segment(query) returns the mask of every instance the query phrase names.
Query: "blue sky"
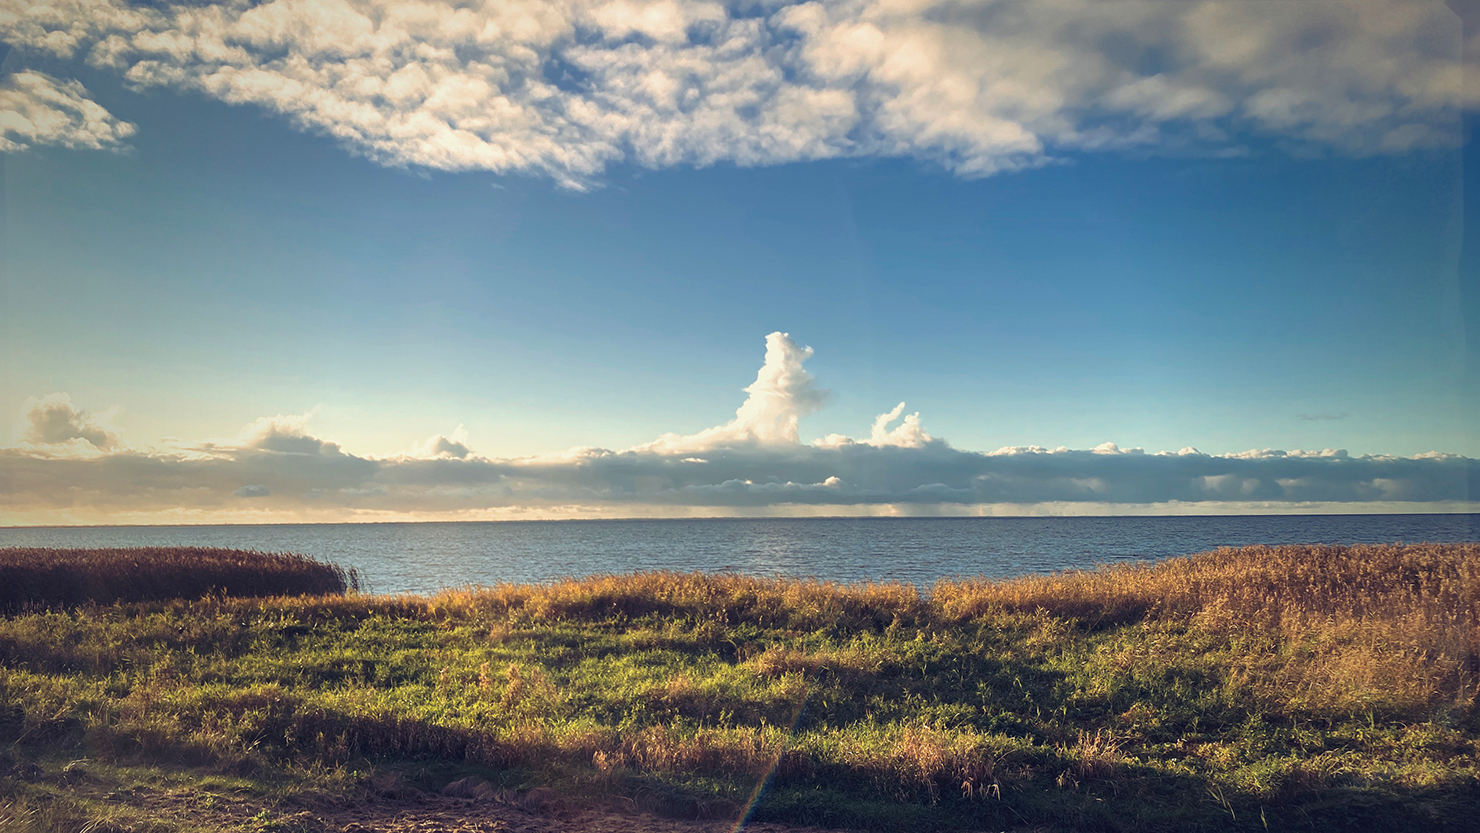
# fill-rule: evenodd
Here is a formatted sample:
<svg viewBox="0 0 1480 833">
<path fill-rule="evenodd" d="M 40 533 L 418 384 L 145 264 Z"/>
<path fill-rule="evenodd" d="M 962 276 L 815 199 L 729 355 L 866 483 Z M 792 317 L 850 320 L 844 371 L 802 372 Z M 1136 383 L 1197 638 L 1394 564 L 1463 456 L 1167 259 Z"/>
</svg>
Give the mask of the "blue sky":
<svg viewBox="0 0 1480 833">
<path fill-rule="evenodd" d="M 463 462 L 561 454 L 574 446 L 623 451 L 729 424 L 775 331 L 816 352 L 803 360 L 826 404 L 792 409 L 802 446 L 831 434 L 866 437 L 876 416 L 905 401 L 931 439 L 965 453 L 1017 447 L 1196 449 L 1215 458 L 1252 450 L 1343 449 L 1352 457 L 1480 456 L 1474 213 L 1476 154 L 1459 129 L 1463 99 L 1411 89 L 1427 70 L 1460 63 L 1457 20 L 1447 41 L 1441 13 L 1421 38 L 1368 42 L 1373 19 L 1299 19 L 1327 34 L 1315 47 L 1262 44 L 1284 57 L 1311 50 L 1336 74 L 1370 49 L 1389 49 L 1401 70 L 1391 79 L 1330 80 L 1292 59 L 1286 76 L 1205 75 L 1196 60 L 1165 57 L 1188 31 L 1148 45 L 1115 88 L 1048 84 L 1066 103 L 1002 122 L 1028 105 L 981 104 L 992 128 L 939 140 L 958 110 L 937 104 L 911 133 L 891 126 L 913 89 L 902 80 L 859 107 L 865 128 L 787 123 L 812 138 L 764 145 L 675 116 L 660 142 L 625 121 L 605 145 L 588 138 L 600 123 L 544 145 L 539 133 L 480 133 L 499 152 L 532 148 L 524 163 L 453 157 L 427 140 L 359 134 L 297 98 L 225 91 L 203 79 L 201 48 L 159 71 L 141 36 L 191 28 L 177 18 L 98 23 L 112 6 L 98 1 L 10 24 L 4 73 L 13 96 L 69 89 L 104 113 L 70 105 L 74 135 L 19 129 L 5 135 L 5 359 L 0 411 L 15 420 L 10 494 L 41 489 L 36 461 L 103 466 L 99 453 L 186 464 L 228 449 L 278 453 L 273 436 L 311 437 L 363 461 L 431 455 L 426 437 L 455 437 Z M 586 69 L 553 84 L 581 101 L 605 102 L 623 88 L 629 51 L 702 47 L 698 25 L 719 13 L 733 26 L 757 16 L 738 7 L 692 9 L 678 41 L 628 3 L 642 24 L 611 43 L 609 66 L 551 39 L 546 58 Z M 241 518 L 231 473 L 222 473 L 214 503 L 161 494 L 156 503 L 102 497 L 88 506 L 10 500 L 14 522 Z M 449 503 L 387 496 L 372 510 L 402 517 L 540 506 L 607 506 L 598 487 L 577 494 Z M 353 39 L 347 23 L 232 58 L 294 84 L 282 52 L 339 65 L 318 39 Z M 335 482 L 291 495 L 266 483 L 250 517 L 302 517 L 308 490 L 365 490 L 365 483 Z M 980 32 L 1015 31 L 1026 56 L 1039 56 L 1064 38 L 988 20 Z M 1025 488 L 1022 498 L 985 491 L 952 504 L 1057 505 L 1055 493 Z M 1183 491 L 1145 500 L 1107 487 L 1093 502 L 1100 509 L 1191 500 Z M 1304 90 L 1300 119 L 1260 115 L 1272 91 Z M 859 14 L 890 42 L 907 42 L 922 24 Z M 1024 84 L 1022 72 L 978 65 L 969 54 L 951 69 L 985 84 L 995 71 Z M 41 36 L 85 20 L 76 48 L 62 55 Z M 136 37 L 131 57 L 99 59 L 108 31 Z M 668 497 L 616 505 L 615 514 L 679 512 Z M 979 31 L 960 5 L 933 24 L 948 34 Z M 1474 467 L 1466 474 L 1423 500 L 1464 503 Z M 1142 94 L 1148 79 L 1163 79 L 1152 104 L 1100 105 Z M 1147 115 L 1191 93 L 1202 96 L 1171 116 Z M 865 89 L 822 78 L 809 95 Z M 1381 101 L 1387 109 L 1365 120 L 1340 114 Z M 1312 499 L 1376 504 L 1372 491 Z M 43 481 L 61 490 L 75 474 L 55 468 Z M 1300 503 L 1251 486 L 1243 497 Z M 826 40 L 792 20 L 788 36 Z M 72 427 L 47 435 L 43 412 Z M 791 484 L 787 462 L 762 475 Z M 725 450 L 760 441 L 741 431 Z M 862 504 L 895 505 L 887 489 Z M 91 426 L 117 441 L 85 441 Z M 433 97 L 411 92 L 413 111 Z"/>
</svg>

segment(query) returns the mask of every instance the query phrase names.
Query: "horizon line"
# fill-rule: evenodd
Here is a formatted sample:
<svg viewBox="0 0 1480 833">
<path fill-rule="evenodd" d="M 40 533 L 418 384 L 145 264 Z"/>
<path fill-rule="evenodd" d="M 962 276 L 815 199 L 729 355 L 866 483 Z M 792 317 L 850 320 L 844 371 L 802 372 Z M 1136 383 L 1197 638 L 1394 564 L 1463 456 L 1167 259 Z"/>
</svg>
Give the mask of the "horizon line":
<svg viewBox="0 0 1480 833">
<path fill-rule="evenodd" d="M 187 523 L 47 524 L 0 526 L 0 532 L 12 530 L 165 528 L 282 526 L 411 525 L 578 523 L 702 521 L 911 521 L 928 520 L 951 521 L 1103 519 L 1119 518 L 1154 519 L 1169 518 L 1203 519 L 1212 518 L 1271 518 L 1280 517 L 1303 518 L 1435 516 L 1480 517 L 1480 507 L 1476 511 L 1322 512 L 1209 513 L 1205 514 L 1177 513 L 946 515 L 760 515 L 652 516 L 566 518 L 511 518 L 464 520 L 431 519 L 416 520 L 307 521 Z"/>
</svg>

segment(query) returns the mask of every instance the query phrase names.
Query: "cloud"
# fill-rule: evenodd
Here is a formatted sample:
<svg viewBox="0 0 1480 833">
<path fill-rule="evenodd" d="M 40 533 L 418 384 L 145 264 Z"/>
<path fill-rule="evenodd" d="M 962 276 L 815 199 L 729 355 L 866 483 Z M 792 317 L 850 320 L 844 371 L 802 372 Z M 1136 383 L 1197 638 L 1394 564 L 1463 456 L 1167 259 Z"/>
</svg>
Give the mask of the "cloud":
<svg viewBox="0 0 1480 833">
<path fill-rule="evenodd" d="M 22 404 L 21 418 L 16 425 L 16 434 L 24 444 L 49 454 L 68 453 L 92 453 L 117 450 L 123 446 L 117 433 L 108 423 L 108 419 L 77 410 L 67 393 L 54 393 L 43 397 L 28 397 Z"/>
<path fill-rule="evenodd" d="M 910 448 L 920 448 L 936 443 L 944 445 L 944 441 L 934 439 L 923 429 L 918 412 L 902 415 L 906 403 L 902 402 L 890 411 L 877 416 L 871 428 L 869 439 L 861 442 L 845 435 L 831 434 L 813 444 L 822 448 L 838 448 L 854 445 L 864 444 L 878 447 L 891 446 Z M 888 428 L 896 420 L 902 420 L 893 429 Z"/>
<path fill-rule="evenodd" d="M 217 519 L 250 496 L 252 517 L 377 518 L 603 515 L 926 513 L 1192 511 L 1277 511 L 1302 508 L 1471 509 L 1480 490 L 1480 460 L 1436 452 L 1409 457 L 1349 454 L 1346 450 L 1257 450 L 1213 456 L 1191 447 L 1156 454 L 1107 442 L 1090 449 L 1009 447 L 990 452 L 960 450 L 926 432 L 918 413 L 905 415 L 903 402 L 873 420 L 866 440 L 836 434 L 809 444 L 800 440 L 798 422 L 829 399 L 803 365 L 813 351 L 780 332 L 767 336 L 764 362 L 732 421 L 691 435 L 670 434 L 624 451 L 584 447 L 538 458 L 488 459 L 469 452 L 464 429 L 429 438 L 411 455 L 383 458 L 361 457 L 309 432 L 310 413 L 256 419 L 235 441 L 199 444 L 170 452 L 129 448 L 99 421 L 74 408 L 64 393 L 28 400 L 20 422 L 22 441 L 0 453 L 0 513 L 36 520 L 111 517 Z M 56 453 L 85 445 L 89 454 Z"/>
<path fill-rule="evenodd" d="M 464 426 L 460 424 L 450 437 L 438 434 L 433 436 L 422 442 L 415 445 L 411 456 L 417 458 L 448 458 L 465 459 L 471 455 L 471 451 L 467 445 L 468 435 Z"/>
<path fill-rule="evenodd" d="M 773 332 L 766 337 L 766 351 L 763 364 L 754 383 L 743 390 L 749 395 L 730 422 L 692 435 L 665 434 L 653 443 L 637 447 L 634 451 L 668 455 L 701 452 L 712 449 L 751 445 L 795 444 L 799 442 L 799 420 L 823 406 L 831 396 L 829 391 L 816 387 L 813 377 L 801 365 L 814 354 L 812 348 L 799 345 L 787 333 Z"/>
<path fill-rule="evenodd" d="M 307 423 L 312 416 L 312 412 L 299 415 L 281 415 L 259 418 L 242 431 L 242 450 L 266 452 L 284 454 L 342 457 L 343 453 L 338 445 L 310 436 L 307 432 Z"/>
<path fill-rule="evenodd" d="M 22 71 L 0 80 L 0 152 L 14 152 L 38 145 L 58 145 L 70 148 L 106 149 L 122 146 L 125 138 L 135 132 L 135 126 L 118 119 L 88 97 L 86 90 L 77 81 L 62 81 L 36 71 Z"/>
<path fill-rule="evenodd" d="M 233 104 L 257 106 L 387 165 L 546 174 L 571 187 L 586 187 L 610 164 L 625 162 L 655 168 L 725 162 L 760 165 L 845 157 L 908 156 L 972 177 L 1045 164 L 1068 153 L 1140 148 L 1230 154 L 1254 137 L 1356 154 L 1395 153 L 1458 142 L 1457 109 L 1475 103 L 1463 77 L 1461 23 L 1442 3 L 1378 0 L 1343 2 L 1019 2 L 1015 0 L 822 0 L 800 3 L 724 4 L 702 0 L 311 0 L 131 5 L 120 0 L 21 0 L 0 14 L 0 38 L 31 51 L 84 60 L 135 85 L 196 91 Z"/>
<path fill-rule="evenodd" d="M 888 426 L 901 417 L 906 403 L 900 402 L 894 409 L 877 417 L 871 429 L 869 444 L 876 446 L 893 446 L 911 448 L 920 448 L 934 441 L 921 425 L 919 412 L 903 416 L 900 423 L 891 430 Z"/>
</svg>

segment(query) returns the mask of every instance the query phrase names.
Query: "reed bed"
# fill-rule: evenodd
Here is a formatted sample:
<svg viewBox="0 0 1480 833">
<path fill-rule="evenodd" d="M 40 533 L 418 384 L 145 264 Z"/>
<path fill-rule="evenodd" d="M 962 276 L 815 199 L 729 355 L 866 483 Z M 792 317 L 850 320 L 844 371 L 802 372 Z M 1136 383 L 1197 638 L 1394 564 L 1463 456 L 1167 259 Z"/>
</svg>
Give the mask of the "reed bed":
<svg viewBox="0 0 1480 833">
<path fill-rule="evenodd" d="M 99 603 L 136 602 L 169 599 L 192 599 L 212 595 L 239 597 L 340 594 L 359 587 L 358 574 L 335 565 L 321 563 L 303 555 L 195 547 L 144 547 L 94 549 L 0 548 L 0 610 Z"/>
</svg>

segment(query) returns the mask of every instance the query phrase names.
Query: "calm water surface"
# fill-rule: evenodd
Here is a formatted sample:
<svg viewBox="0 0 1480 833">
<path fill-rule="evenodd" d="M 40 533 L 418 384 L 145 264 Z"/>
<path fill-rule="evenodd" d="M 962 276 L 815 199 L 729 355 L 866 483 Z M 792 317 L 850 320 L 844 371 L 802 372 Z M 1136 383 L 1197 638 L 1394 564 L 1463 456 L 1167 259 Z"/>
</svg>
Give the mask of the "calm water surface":
<svg viewBox="0 0 1480 833">
<path fill-rule="evenodd" d="M 725 571 L 768 576 L 817 577 L 844 581 L 899 580 L 926 587 L 940 577 L 972 576 L 1007 577 L 1124 560 L 1165 558 L 1230 545 L 1305 543 L 1451 542 L 1480 540 L 1480 515 L 1338 515 L 1326 516 L 785 519 L 750 519 L 112 527 L 60 528 L 0 528 L 0 546 L 92 547 L 96 546 L 194 545 L 297 552 L 358 569 L 371 592 L 433 592 L 441 588 L 642 570 Z"/>
</svg>

